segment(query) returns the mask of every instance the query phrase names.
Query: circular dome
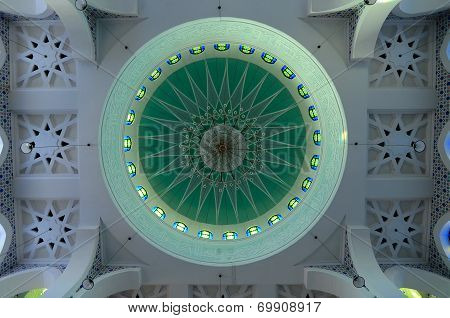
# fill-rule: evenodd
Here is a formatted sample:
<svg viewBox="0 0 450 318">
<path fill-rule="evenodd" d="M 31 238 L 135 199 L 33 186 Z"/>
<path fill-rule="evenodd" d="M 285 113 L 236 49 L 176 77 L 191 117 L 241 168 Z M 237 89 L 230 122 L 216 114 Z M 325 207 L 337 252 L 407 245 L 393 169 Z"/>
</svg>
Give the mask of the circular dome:
<svg viewBox="0 0 450 318">
<path fill-rule="evenodd" d="M 179 258 L 200 264 L 221 266 L 249 263 L 272 255 L 296 242 L 321 218 L 335 193 L 342 175 L 347 150 L 345 120 L 340 100 L 331 80 L 315 58 L 298 43 L 284 33 L 262 24 L 246 20 L 224 18 L 198 20 L 175 27 L 149 41 L 126 63 L 112 87 L 104 109 L 100 132 L 101 160 L 106 184 L 118 208 L 133 228 L 156 247 Z"/>
</svg>

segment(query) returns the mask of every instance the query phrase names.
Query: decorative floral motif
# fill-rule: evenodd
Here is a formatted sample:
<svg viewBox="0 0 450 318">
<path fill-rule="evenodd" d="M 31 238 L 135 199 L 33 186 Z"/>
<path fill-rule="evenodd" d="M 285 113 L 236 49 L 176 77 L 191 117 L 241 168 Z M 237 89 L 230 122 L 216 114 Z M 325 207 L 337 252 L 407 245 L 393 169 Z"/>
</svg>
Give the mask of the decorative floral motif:
<svg viewBox="0 0 450 318">
<path fill-rule="evenodd" d="M 394 175 L 410 174 L 417 175 L 423 175 L 428 173 L 429 151 L 431 145 L 429 145 L 430 137 L 430 118 L 427 113 L 411 114 L 389 113 L 370 113 L 369 119 L 368 174 L 373 175 L 385 174 Z M 414 150 L 414 143 L 420 140 L 424 141 L 427 146 L 424 152 L 419 153 Z"/>
<path fill-rule="evenodd" d="M 426 228 L 427 216 L 429 212 L 428 206 L 428 202 L 424 200 L 405 201 L 395 200 L 388 201 L 376 200 L 367 200 L 368 223 L 371 233 L 372 243 L 377 257 L 391 260 L 401 258 L 407 259 L 424 257 L 424 247 L 426 247 Z"/>
<path fill-rule="evenodd" d="M 430 24 L 404 21 L 393 21 L 391 20 L 384 25 L 380 32 L 372 62 L 370 67 L 371 75 L 369 80 L 371 85 L 375 87 L 426 87 L 431 86 L 432 61 L 431 57 L 433 50 L 432 43 L 428 41 L 431 30 Z"/>
<path fill-rule="evenodd" d="M 19 162 L 18 169 L 20 174 L 78 174 L 78 157 L 77 148 L 73 146 L 76 142 L 77 132 L 77 118 L 75 114 L 51 114 L 42 115 L 20 114 L 17 117 L 18 133 L 17 144 L 22 144 L 23 142 L 34 143 L 35 147 L 30 154 L 23 154 L 19 152 Z"/>
<path fill-rule="evenodd" d="M 31 23 L 25 22 L 17 22 L 12 25 L 11 40 L 11 52 L 13 72 L 13 78 L 12 82 L 15 88 L 71 88 L 76 86 L 76 63 L 72 55 L 72 50 L 70 46 L 69 36 L 62 24 L 58 21 L 40 21 Z"/>
<path fill-rule="evenodd" d="M 79 204 L 77 200 L 20 200 L 19 205 L 22 230 L 22 241 L 19 248 L 22 253 L 22 257 L 24 261 L 37 260 L 43 261 L 48 260 L 63 260 L 70 257 L 70 252 L 74 246 L 76 230 L 79 217 Z"/>
</svg>

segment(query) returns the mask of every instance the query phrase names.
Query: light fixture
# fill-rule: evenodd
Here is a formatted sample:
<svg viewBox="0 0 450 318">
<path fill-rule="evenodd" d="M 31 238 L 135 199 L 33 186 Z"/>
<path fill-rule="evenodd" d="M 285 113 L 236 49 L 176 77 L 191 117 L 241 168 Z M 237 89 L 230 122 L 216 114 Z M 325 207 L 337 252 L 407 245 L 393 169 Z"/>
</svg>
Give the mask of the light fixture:
<svg viewBox="0 0 450 318">
<path fill-rule="evenodd" d="M 35 147 L 35 143 L 33 142 L 25 142 L 21 144 L 20 149 L 23 152 L 21 153 L 28 154 L 32 152 L 32 151 Z"/>
<path fill-rule="evenodd" d="M 75 6 L 77 10 L 82 11 L 86 10 L 88 6 L 87 0 L 75 0 Z"/>
<path fill-rule="evenodd" d="M 365 279 L 361 276 L 357 276 L 353 279 L 353 283 L 354 287 L 358 288 L 362 288 L 365 287 Z"/>
<path fill-rule="evenodd" d="M 424 141 L 420 140 L 413 142 L 412 147 L 413 145 L 414 150 L 418 153 L 422 153 L 426 149 L 426 145 Z"/>
<path fill-rule="evenodd" d="M 88 277 L 84 280 L 83 280 L 82 284 L 82 288 L 84 288 L 86 290 L 91 290 L 94 286 L 95 285 L 93 280 L 89 277 Z"/>
<path fill-rule="evenodd" d="M 367 5 L 373 5 L 378 1 L 376 0 L 364 0 L 364 3 Z"/>
<path fill-rule="evenodd" d="M 35 142 L 23 142 L 20 147 L 21 152 L 25 154 L 29 154 L 30 153 L 36 148 L 61 148 L 66 147 L 64 146 L 57 145 L 47 146 L 36 146 Z M 74 147 L 82 147 L 84 146 L 89 147 L 92 145 L 89 143 L 81 145 L 67 145 L 67 146 Z"/>
</svg>

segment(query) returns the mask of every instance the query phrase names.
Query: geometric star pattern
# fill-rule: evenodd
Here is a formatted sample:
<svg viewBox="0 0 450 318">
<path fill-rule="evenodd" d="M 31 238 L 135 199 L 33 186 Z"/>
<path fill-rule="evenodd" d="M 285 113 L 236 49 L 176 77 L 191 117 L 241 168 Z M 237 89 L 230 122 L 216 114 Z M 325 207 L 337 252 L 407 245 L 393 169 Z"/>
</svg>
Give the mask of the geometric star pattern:
<svg viewBox="0 0 450 318">
<path fill-rule="evenodd" d="M 420 259 L 424 257 L 424 247 L 426 247 L 426 220 L 428 201 L 422 200 L 411 200 L 407 201 L 395 200 L 367 200 L 368 224 L 371 231 L 372 244 L 377 257 L 389 260 L 396 259 Z"/>
<path fill-rule="evenodd" d="M 380 31 L 374 55 L 374 59 L 371 60 L 369 82 L 372 87 L 427 87 L 431 85 L 431 65 L 432 43 L 429 43 L 429 35 L 431 28 L 429 24 L 419 23 L 415 23 L 412 25 L 398 21 L 394 24 L 387 22 Z"/>
<path fill-rule="evenodd" d="M 430 140 L 430 116 L 426 113 L 369 113 L 368 170 L 369 175 L 424 175 L 428 173 L 427 165 L 431 147 Z M 415 142 L 420 140 L 424 141 L 426 145 L 425 151 L 421 153 L 416 152 L 413 147 Z"/>
<path fill-rule="evenodd" d="M 11 39 L 12 62 L 13 85 L 18 88 L 71 88 L 76 86 L 76 62 L 72 55 L 72 51 L 69 40 L 69 36 L 60 22 L 34 22 L 33 24 L 20 22 L 12 25 L 13 31 Z"/>
<path fill-rule="evenodd" d="M 74 246 L 76 230 L 78 224 L 79 214 L 79 202 L 76 200 L 20 200 L 19 203 L 22 231 L 22 241 L 19 250 L 22 250 L 22 259 L 25 261 L 49 261 L 61 261 L 70 258 L 70 252 Z"/>
</svg>

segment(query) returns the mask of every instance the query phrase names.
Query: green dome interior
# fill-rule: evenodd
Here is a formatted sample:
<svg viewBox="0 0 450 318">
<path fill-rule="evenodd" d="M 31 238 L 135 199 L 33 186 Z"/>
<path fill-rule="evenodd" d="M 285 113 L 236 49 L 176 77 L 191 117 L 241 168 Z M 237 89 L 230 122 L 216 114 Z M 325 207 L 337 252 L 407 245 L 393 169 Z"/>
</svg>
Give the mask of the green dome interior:
<svg viewBox="0 0 450 318">
<path fill-rule="evenodd" d="M 298 104 L 289 91 L 275 76 L 257 65 L 236 58 L 207 58 L 184 66 L 166 78 L 153 92 L 143 111 L 138 130 L 141 167 L 154 190 L 169 207 L 193 221 L 210 224 L 225 225 L 247 222 L 272 209 L 289 191 L 297 180 L 305 156 L 306 130 Z M 228 171 L 218 171 L 207 165 L 200 154 L 200 144 L 205 132 L 219 125 L 231 127 L 244 136 L 246 148 L 237 150 L 242 162 Z"/>
</svg>

